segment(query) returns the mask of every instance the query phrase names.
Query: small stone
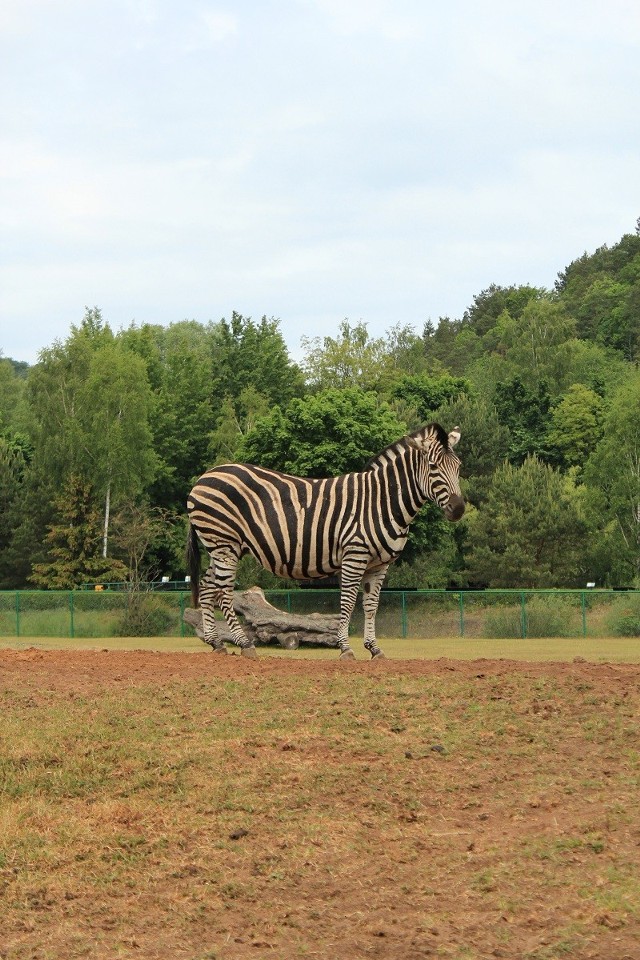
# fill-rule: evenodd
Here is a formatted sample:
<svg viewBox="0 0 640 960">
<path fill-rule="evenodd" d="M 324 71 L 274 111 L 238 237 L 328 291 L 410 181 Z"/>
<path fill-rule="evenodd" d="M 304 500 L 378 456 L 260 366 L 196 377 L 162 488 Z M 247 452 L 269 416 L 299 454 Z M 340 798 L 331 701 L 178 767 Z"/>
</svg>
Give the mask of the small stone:
<svg viewBox="0 0 640 960">
<path fill-rule="evenodd" d="M 239 828 L 234 831 L 229 835 L 229 839 L 234 840 L 238 840 L 248 835 L 248 831 L 244 828 Z"/>
</svg>

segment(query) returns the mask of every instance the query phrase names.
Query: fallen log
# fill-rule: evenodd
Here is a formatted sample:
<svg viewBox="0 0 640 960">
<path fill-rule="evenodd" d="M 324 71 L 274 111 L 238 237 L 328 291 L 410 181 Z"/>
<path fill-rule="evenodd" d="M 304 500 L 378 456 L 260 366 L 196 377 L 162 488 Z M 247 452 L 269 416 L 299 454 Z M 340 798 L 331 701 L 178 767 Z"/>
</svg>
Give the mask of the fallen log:
<svg viewBox="0 0 640 960">
<path fill-rule="evenodd" d="M 267 601 L 262 588 L 253 587 L 245 591 L 234 592 L 234 609 L 243 619 L 242 625 L 248 638 L 256 645 L 277 644 L 287 649 L 295 649 L 301 644 L 337 647 L 338 616 L 314 613 L 307 615 L 285 612 L 275 607 Z M 184 620 L 193 626 L 199 638 L 204 639 L 201 609 L 186 608 L 184 612 Z M 232 642 L 229 629 L 224 620 L 215 620 L 222 641 Z"/>
</svg>

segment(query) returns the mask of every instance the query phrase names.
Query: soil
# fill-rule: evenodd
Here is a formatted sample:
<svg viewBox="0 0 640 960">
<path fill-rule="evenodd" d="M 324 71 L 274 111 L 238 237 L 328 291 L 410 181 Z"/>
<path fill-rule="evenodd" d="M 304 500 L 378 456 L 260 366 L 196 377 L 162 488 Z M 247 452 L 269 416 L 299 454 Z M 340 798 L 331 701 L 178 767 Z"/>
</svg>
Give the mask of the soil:
<svg viewBox="0 0 640 960">
<path fill-rule="evenodd" d="M 238 680 L 289 684 L 297 678 L 368 677 L 438 680 L 473 690 L 473 709 L 487 714 L 503 701 L 513 710 L 512 723 L 478 733 L 479 755 L 448 749 L 445 731 L 438 741 L 402 742 L 403 715 L 396 717 L 398 748 L 394 757 L 370 751 L 347 789 L 341 779 L 332 836 L 319 836 L 304 860 L 286 861 L 287 847 L 295 847 L 295 825 L 274 834 L 274 822 L 244 819 L 229 836 L 240 873 L 252 862 L 251 897 L 219 900 L 219 891 L 211 890 L 211 908 L 173 937 L 157 903 L 136 916 L 123 898 L 127 933 L 109 953 L 108 938 L 94 956 L 140 957 L 149 960 L 243 960 L 250 957 L 366 957 L 405 960 L 442 957 L 471 960 L 499 957 L 515 960 L 639 960 L 640 951 L 640 822 L 638 818 L 640 664 L 539 663 L 481 660 L 346 662 L 268 656 L 263 651 L 255 662 L 235 655 L 98 651 L 60 652 L 31 650 L 0 650 L 0 693 L 44 690 L 88 696 L 105 690 Z M 309 764 L 329 770 L 338 762 L 330 744 L 277 734 L 262 746 L 261 760 L 271 750 L 274 764 L 291 763 L 286 775 L 302 778 Z M 416 789 L 419 801 L 412 810 L 402 801 L 379 830 L 374 803 L 367 793 L 373 774 L 392 791 Z M 187 851 L 172 880 L 195 892 L 201 863 Z M 24 937 L 3 951 L 0 929 L 0 958 L 53 956 Z M 533 759 L 525 739 L 541 730 L 540 751 Z M 77 900 L 79 930 L 88 927 Z M 616 741 L 607 741 L 606 723 L 616 730 Z"/>
</svg>

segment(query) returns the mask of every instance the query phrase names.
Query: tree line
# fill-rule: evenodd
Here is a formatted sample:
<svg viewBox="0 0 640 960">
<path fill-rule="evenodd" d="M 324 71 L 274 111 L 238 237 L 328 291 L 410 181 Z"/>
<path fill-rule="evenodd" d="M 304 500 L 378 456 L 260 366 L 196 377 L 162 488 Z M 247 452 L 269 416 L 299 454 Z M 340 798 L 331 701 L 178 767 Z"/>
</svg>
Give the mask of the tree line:
<svg viewBox="0 0 640 960">
<path fill-rule="evenodd" d="M 636 232 L 575 260 L 559 274 L 553 290 L 523 285 L 491 286 L 479 293 L 461 318 L 425 322 L 421 330 L 398 321 L 382 337 L 371 337 L 365 323 L 344 320 L 332 336 L 302 339 L 303 361 L 292 360 L 276 319 L 253 320 L 238 313 L 216 322 L 132 325 L 115 333 L 97 308 L 88 309 L 66 338 L 42 350 L 35 365 L 0 358 L 0 588 L 69 588 L 87 583 L 184 576 L 185 498 L 195 478 L 209 466 L 225 461 L 246 461 L 304 476 L 327 476 L 360 469 L 387 444 L 429 420 L 462 428 L 463 485 L 469 507 L 462 523 L 449 526 L 435 507 L 425 508 L 414 525 L 404 554 L 389 574 L 391 587 L 515 587 L 640 586 L 640 225 Z M 271 587 L 277 581 L 245 560 L 239 576 Z"/>
</svg>

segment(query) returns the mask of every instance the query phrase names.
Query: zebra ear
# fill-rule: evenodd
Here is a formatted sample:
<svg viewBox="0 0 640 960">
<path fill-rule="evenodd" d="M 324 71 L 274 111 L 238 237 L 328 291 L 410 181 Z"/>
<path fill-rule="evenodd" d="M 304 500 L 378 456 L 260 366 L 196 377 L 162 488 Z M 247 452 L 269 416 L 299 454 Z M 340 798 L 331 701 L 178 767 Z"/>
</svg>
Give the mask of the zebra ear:
<svg viewBox="0 0 640 960">
<path fill-rule="evenodd" d="M 457 425 L 448 435 L 448 440 L 449 446 L 452 450 L 456 446 L 459 441 L 461 436 L 460 429 Z"/>
</svg>

